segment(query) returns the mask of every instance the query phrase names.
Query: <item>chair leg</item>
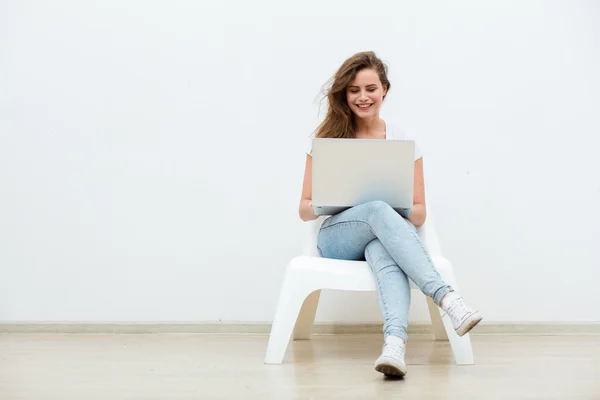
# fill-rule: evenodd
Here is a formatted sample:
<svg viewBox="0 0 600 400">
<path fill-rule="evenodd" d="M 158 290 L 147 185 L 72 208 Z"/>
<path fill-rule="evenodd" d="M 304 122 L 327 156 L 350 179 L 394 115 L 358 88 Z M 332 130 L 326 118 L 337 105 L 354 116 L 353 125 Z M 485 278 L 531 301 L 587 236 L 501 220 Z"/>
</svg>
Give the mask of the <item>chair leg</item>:
<svg viewBox="0 0 600 400">
<path fill-rule="evenodd" d="M 455 331 L 449 316 L 445 315 L 442 319 L 454 356 L 457 365 L 474 365 L 474 360 L 473 353 L 469 333 L 461 337 Z"/>
<path fill-rule="evenodd" d="M 474 364 L 474 358 L 470 338 L 468 334 L 461 337 L 457 334 L 449 317 L 434 303 L 432 299 L 428 297 L 428 305 L 434 333 L 436 340 L 449 340 L 455 360 L 458 365 L 470 365 Z"/>
<path fill-rule="evenodd" d="M 448 336 L 445 329 L 438 306 L 434 302 L 430 297 L 426 296 L 427 300 L 430 317 L 432 323 L 432 327 L 434 334 L 436 340 L 448 340 Z"/>
<path fill-rule="evenodd" d="M 304 301 L 294 328 L 293 335 L 293 340 L 310 340 L 312 335 L 312 331 L 320 295 L 320 290 L 316 290 L 309 295 Z"/>
<path fill-rule="evenodd" d="M 285 355 L 298 316 L 303 303 L 307 297 L 314 289 L 305 287 L 305 285 L 299 285 L 295 272 L 288 267 L 284 280 L 269 338 L 265 360 L 265 364 L 281 364 Z"/>
<path fill-rule="evenodd" d="M 458 365 L 470 365 L 474 364 L 473 352 L 469 334 L 459 337 L 454 328 L 451 319 L 443 310 L 436 306 L 438 311 L 438 314 L 442 316 L 442 321 L 449 341 L 452 348 L 455 360 Z M 435 261 L 435 263 L 439 270 L 443 280 L 458 292 L 458 285 L 456 281 L 451 263 L 447 259 L 441 258 Z"/>
</svg>

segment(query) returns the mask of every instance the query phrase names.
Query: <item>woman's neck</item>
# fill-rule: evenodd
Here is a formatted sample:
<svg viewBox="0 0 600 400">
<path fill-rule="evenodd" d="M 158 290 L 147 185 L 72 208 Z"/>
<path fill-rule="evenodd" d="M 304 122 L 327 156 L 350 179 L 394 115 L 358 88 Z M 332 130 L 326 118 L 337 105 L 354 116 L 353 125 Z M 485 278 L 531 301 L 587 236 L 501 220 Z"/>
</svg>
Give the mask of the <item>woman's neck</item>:
<svg viewBox="0 0 600 400">
<path fill-rule="evenodd" d="M 365 138 L 372 138 L 377 139 L 386 137 L 386 126 L 384 121 L 377 116 L 369 119 L 356 118 L 356 128 L 355 133 L 356 137 Z"/>
</svg>

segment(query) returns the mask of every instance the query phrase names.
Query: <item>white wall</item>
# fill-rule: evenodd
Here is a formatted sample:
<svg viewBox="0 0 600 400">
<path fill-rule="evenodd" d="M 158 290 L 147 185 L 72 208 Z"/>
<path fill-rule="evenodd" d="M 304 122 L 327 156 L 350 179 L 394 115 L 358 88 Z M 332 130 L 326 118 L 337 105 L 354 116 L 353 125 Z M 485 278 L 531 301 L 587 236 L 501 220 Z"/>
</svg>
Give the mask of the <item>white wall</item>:
<svg viewBox="0 0 600 400">
<path fill-rule="evenodd" d="M 83 2 L 62 0 L 53 2 L 15 0 L 0 2 L 0 321 L 66 320 L 87 321 L 271 321 L 286 262 L 299 251 L 302 225 L 296 213 L 303 170 L 305 139 L 319 121 L 316 99 L 322 85 L 348 55 L 371 48 L 390 64 L 392 87 L 383 115 L 418 133 L 424 148 L 429 197 L 446 254 L 454 263 L 463 294 L 483 311 L 488 321 L 600 321 L 596 290 L 600 275 L 600 181 L 599 177 L 600 93 L 600 7 L 597 2 L 569 1 L 407 2 L 355 2 L 352 6 L 331 2 L 304 1 L 289 5 L 272 2 L 123 1 Z M 327 294 L 317 315 L 320 321 L 380 321 L 374 295 Z M 422 302 L 414 301 L 412 320 L 428 320 Z"/>
</svg>

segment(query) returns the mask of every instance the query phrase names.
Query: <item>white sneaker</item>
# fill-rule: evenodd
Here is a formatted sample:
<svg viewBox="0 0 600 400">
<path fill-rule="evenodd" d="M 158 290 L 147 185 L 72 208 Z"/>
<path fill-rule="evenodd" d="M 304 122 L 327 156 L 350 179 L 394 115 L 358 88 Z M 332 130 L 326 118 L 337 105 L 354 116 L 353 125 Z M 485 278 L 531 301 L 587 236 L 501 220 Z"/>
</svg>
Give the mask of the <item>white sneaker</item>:
<svg viewBox="0 0 600 400">
<path fill-rule="evenodd" d="M 407 368 L 404 359 L 405 347 L 405 343 L 402 338 L 393 336 L 386 337 L 381 356 L 375 361 L 375 370 L 384 374 L 387 376 L 404 376 L 407 372 Z"/>
<path fill-rule="evenodd" d="M 442 308 L 450 317 L 455 330 L 459 336 L 463 336 L 479 323 L 483 319 L 479 311 L 471 309 L 465 304 L 463 299 L 459 295 L 454 292 L 449 292 L 443 299 L 442 304 Z"/>
</svg>

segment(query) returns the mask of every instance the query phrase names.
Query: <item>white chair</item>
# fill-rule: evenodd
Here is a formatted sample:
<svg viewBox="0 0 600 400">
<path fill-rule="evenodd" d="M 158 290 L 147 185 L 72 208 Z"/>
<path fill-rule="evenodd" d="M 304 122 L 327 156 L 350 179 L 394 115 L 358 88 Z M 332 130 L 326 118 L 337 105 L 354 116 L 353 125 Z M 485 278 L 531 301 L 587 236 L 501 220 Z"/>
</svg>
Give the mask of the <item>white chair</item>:
<svg viewBox="0 0 600 400">
<path fill-rule="evenodd" d="M 321 289 L 357 291 L 376 291 L 375 281 L 369 266 L 365 261 L 348 261 L 323 258 L 319 256 L 316 247 L 318 225 L 311 221 L 308 225 L 308 237 L 304 244 L 303 254 L 291 260 L 287 267 L 269 339 L 265 360 L 265 364 L 281 364 L 292 335 L 294 339 L 310 339 Z M 474 364 L 471 342 L 468 333 L 460 338 L 456 333 L 450 319 L 430 298 L 426 296 L 434 335 L 437 340 L 449 340 L 457 364 L 462 365 Z M 418 229 L 419 236 L 430 254 L 435 266 L 444 281 L 459 292 L 451 263 L 442 256 L 431 212 L 428 210 L 426 223 Z M 411 280 L 411 289 L 421 292 Z"/>
</svg>

